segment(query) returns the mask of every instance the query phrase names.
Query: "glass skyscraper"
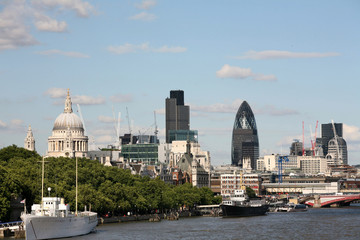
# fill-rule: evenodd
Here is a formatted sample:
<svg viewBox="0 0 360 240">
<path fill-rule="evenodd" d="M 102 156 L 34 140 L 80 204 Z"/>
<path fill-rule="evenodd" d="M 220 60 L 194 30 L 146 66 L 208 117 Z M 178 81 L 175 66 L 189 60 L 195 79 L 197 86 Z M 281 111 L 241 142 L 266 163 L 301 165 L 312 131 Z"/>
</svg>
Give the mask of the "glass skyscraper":
<svg viewBox="0 0 360 240">
<path fill-rule="evenodd" d="M 166 110 L 165 108 L 166 114 L 166 141 L 167 143 L 171 143 L 170 134 L 170 130 L 174 130 L 171 132 L 174 133 L 174 131 L 181 130 L 189 130 L 190 128 L 190 110 L 189 106 L 184 105 L 184 91 L 180 90 L 174 90 L 170 91 L 170 98 L 166 98 Z"/>
<path fill-rule="evenodd" d="M 253 113 L 248 103 L 244 101 L 239 108 L 235 118 L 232 137 L 231 155 L 232 159 L 232 165 L 243 167 L 244 159 L 250 159 L 251 163 L 251 168 L 256 170 L 256 162 L 259 157 L 259 145 L 257 129 L 255 118 Z"/>
</svg>

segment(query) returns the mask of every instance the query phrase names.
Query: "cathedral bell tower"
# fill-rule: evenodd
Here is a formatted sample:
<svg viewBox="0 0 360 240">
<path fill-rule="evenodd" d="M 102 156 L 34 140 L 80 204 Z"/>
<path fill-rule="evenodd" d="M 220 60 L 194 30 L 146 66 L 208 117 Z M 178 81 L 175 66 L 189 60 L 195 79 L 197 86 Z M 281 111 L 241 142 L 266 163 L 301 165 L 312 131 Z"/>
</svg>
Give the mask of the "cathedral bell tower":
<svg viewBox="0 0 360 240">
<path fill-rule="evenodd" d="M 32 130 L 30 124 L 28 130 L 27 135 L 24 141 L 24 148 L 30 151 L 35 151 L 35 140 L 33 136 Z"/>
</svg>

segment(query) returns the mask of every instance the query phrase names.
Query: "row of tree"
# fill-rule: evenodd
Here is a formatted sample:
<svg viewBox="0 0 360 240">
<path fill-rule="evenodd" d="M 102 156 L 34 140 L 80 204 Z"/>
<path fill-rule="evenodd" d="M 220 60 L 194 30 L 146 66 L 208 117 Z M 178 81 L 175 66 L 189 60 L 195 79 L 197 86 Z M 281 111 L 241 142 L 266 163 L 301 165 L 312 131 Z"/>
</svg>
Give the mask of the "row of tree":
<svg viewBox="0 0 360 240">
<path fill-rule="evenodd" d="M 166 211 L 172 209 L 177 209 L 182 206 L 192 207 L 197 204 L 217 204 L 221 202 L 221 196 L 214 197 L 212 191 L 208 188 L 197 188 L 189 184 L 175 186 L 167 184 L 158 178 L 154 179 L 137 175 L 132 175 L 130 171 L 113 167 L 106 167 L 97 162 L 83 158 L 78 160 L 78 208 L 82 210 L 85 206 L 100 214 L 110 213 L 115 214 L 123 214 L 129 212 L 141 214 L 153 211 Z M 11 209 L 10 202 L 20 196 L 26 199 L 27 209 L 34 203 L 39 203 L 41 199 L 41 156 L 34 152 L 13 145 L 0 150 L 0 221 L 8 221 Z M 55 158 L 45 158 L 45 176 L 44 187 L 46 195 L 64 197 L 66 202 L 70 204 L 72 210 L 75 210 L 75 186 L 76 182 L 75 159 L 59 157 Z M 50 186 L 51 192 L 46 191 Z"/>
</svg>

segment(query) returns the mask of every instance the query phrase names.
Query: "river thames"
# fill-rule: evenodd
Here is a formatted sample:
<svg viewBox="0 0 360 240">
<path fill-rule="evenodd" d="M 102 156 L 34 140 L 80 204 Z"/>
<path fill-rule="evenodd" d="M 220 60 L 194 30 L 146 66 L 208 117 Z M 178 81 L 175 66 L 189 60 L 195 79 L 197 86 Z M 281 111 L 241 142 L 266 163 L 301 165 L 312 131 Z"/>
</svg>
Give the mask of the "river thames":
<svg viewBox="0 0 360 240">
<path fill-rule="evenodd" d="M 316 209 L 310 208 L 307 212 L 284 213 L 269 213 L 265 216 L 250 217 L 244 218 L 199 217 L 195 217 L 181 218 L 177 221 L 162 220 L 161 222 L 149 222 L 145 221 L 121 223 L 107 224 L 97 226 L 97 232 L 88 235 L 70 238 L 72 240 L 88 240 L 137 239 L 242 239 L 328 239 L 360 239 L 360 204 L 355 206 L 340 208 L 326 208 Z"/>
</svg>

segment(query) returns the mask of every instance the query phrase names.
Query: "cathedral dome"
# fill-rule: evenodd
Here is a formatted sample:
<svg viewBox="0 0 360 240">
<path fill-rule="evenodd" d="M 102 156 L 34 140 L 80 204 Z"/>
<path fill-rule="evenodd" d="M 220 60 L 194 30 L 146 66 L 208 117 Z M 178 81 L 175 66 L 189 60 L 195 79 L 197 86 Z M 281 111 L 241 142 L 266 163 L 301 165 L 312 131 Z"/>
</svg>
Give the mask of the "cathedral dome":
<svg viewBox="0 0 360 240">
<path fill-rule="evenodd" d="M 54 125 L 53 130 L 67 130 L 68 128 L 71 130 L 83 130 L 83 125 L 81 120 L 76 114 L 72 113 L 64 113 L 66 112 L 62 113 L 56 118 Z"/>
<path fill-rule="evenodd" d="M 72 108 L 72 104 L 70 96 L 68 92 L 65 104 L 64 112 L 59 115 L 56 119 L 54 124 L 53 131 L 65 130 L 69 129 L 71 130 L 84 131 L 83 123 L 82 122 L 80 118 L 74 113 L 73 112 Z"/>
</svg>

